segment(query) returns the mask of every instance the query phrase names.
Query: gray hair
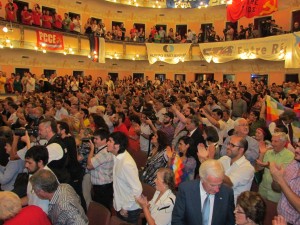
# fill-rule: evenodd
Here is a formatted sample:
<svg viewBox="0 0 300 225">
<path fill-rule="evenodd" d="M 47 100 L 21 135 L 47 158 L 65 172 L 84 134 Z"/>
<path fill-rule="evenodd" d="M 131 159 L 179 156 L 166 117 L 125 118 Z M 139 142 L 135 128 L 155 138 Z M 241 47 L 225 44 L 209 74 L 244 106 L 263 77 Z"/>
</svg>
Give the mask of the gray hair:
<svg viewBox="0 0 300 225">
<path fill-rule="evenodd" d="M 283 132 L 276 132 L 271 136 L 274 137 L 279 137 L 282 142 L 287 142 L 288 141 L 287 134 Z"/>
<path fill-rule="evenodd" d="M 211 176 L 217 178 L 224 178 L 225 172 L 222 164 L 218 160 L 210 159 L 202 163 L 199 170 L 199 174 L 201 179 L 205 179 L 209 176 Z"/>
<path fill-rule="evenodd" d="M 247 122 L 247 120 L 243 118 L 239 118 L 235 120 L 234 123 L 234 127 L 235 129 L 238 125 L 239 127 L 239 125 L 243 120 L 243 122 Z"/>
<path fill-rule="evenodd" d="M 30 181 L 34 190 L 42 190 L 48 193 L 54 193 L 57 189 L 59 185 L 59 184 L 56 177 L 52 171 L 44 169 L 37 171 L 30 179 Z"/>
<path fill-rule="evenodd" d="M 2 191 L 4 192 L 0 192 L 0 220 L 6 220 L 12 218 L 17 215 L 22 208 L 21 201 L 19 197 L 15 193 L 8 191 Z"/>
</svg>

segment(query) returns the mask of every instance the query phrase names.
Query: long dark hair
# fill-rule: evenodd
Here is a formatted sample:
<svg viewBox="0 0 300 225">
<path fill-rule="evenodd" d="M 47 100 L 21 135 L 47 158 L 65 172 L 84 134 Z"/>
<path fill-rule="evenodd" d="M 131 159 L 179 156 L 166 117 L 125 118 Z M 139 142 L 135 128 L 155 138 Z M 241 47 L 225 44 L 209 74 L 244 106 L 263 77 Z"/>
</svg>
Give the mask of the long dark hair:
<svg viewBox="0 0 300 225">
<path fill-rule="evenodd" d="M 108 126 L 102 116 L 98 115 L 94 113 L 90 114 L 90 115 L 93 119 L 95 126 L 95 130 L 102 129 L 109 131 L 107 130 L 109 130 Z"/>
<path fill-rule="evenodd" d="M 156 134 L 157 135 L 158 149 L 157 148 L 158 152 L 159 152 L 164 150 L 168 145 L 167 135 L 165 134 L 166 133 L 160 130 L 158 130 Z M 151 138 L 155 135 L 151 135 L 150 138 Z"/>
<path fill-rule="evenodd" d="M 196 152 L 196 147 L 194 143 L 194 141 L 191 137 L 187 136 L 185 136 L 181 137 L 178 141 L 178 143 L 182 140 L 186 145 L 189 144 L 189 148 L 187 149 L 186 156 L 188 158 L 193 156 L 193 152 Z M 180 156 L 182 156 L 182 153 L 180 153 Z"/>
</svg>

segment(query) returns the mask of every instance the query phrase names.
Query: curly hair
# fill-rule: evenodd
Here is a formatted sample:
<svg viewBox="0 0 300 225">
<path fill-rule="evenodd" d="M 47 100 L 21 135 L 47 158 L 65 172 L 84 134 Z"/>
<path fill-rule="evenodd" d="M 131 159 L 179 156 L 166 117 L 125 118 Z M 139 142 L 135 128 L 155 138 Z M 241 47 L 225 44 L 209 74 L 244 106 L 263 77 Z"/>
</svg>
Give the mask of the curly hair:
<svg viewBox="0 0 300 225">
<path fill-rule="evenodd" d="M 263 199 L 260 194 L 256 193 L 258 192 L 245 191 L 238 196 L 237 201 L 237 205 L 238 205 L 244 210 L 246 217 L 250 219 L 259 225 L 263 225 L 264 218 L 266 210 L 266 205 Z"/>
</svg>

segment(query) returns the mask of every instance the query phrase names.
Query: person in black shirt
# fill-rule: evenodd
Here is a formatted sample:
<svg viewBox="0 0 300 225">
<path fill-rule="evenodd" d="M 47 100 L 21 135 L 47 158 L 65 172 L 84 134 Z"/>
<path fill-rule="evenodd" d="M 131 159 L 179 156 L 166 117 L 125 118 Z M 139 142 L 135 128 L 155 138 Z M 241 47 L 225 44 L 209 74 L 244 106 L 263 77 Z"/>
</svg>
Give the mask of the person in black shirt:
<svg viewBox="0 0 300 225">
<path fill-rule="evenodd" d="M 66 122 L 62 121 L 58 121 L 57 124 L 57 133 L 60 137 L 61 138 L 64 145 L 66 147 L 68 159 L 67 165 L 66 167 L 69 172 L 71 176 L 71 180 L 69 184 L 72 186 L 81 199 L 81 203 L 86 212 L 86 206 L 82 191 L 83 172 L 79 163 L 77 159 L 77 155 L 76 144 L 75 139 L 70 133 L 69 125 Z"/>
</svg>

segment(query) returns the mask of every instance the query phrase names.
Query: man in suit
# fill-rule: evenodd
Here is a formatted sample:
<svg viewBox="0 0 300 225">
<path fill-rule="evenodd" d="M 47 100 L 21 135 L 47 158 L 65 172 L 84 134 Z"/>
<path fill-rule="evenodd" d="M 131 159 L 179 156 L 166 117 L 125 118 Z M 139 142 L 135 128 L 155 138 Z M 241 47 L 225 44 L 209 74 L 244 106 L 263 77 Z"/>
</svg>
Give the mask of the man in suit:
<svg viewBox="0 0 300 225">
<path fill-rule="evenodd" d="M 188 115 L 190 116 L 186 117 L 186 123 L 185 125 L 186 129 L 188 132 L 187 136 L 191 137 L 193 140 L 195 145 L 194 148 L 190 148 L 193 149 L 197 149 L 197 147 L 199 143 L 205 143 L 204 139 L 202 135 L 202 132 L 199 127 L 200 122 L 199 118 L 195 115 Z M 190 153 L 192 154 L 192 155 L 195 159 L 197 163 L 196 165 L 195 172 L 195 176 L 196 178 L 199 172 L 199 168 L 200 164 L 199 160 L 197 156 L 197 152 L 195 151 Z"/>
<path fill-rule="evenodd" d="M 202 163 L 199 171 L 200 177 L 200 183 L 197 179 L 189 182 L 185 182 L 180 185 L 172 215 L 172 225 L 235 225 L 234 212 L 234 198 L 233 191 L 230 187 L 223 185 L 224 174 L 224 170 L 221 163 L 216 160 L 208 160 Z"/>
</svg>

